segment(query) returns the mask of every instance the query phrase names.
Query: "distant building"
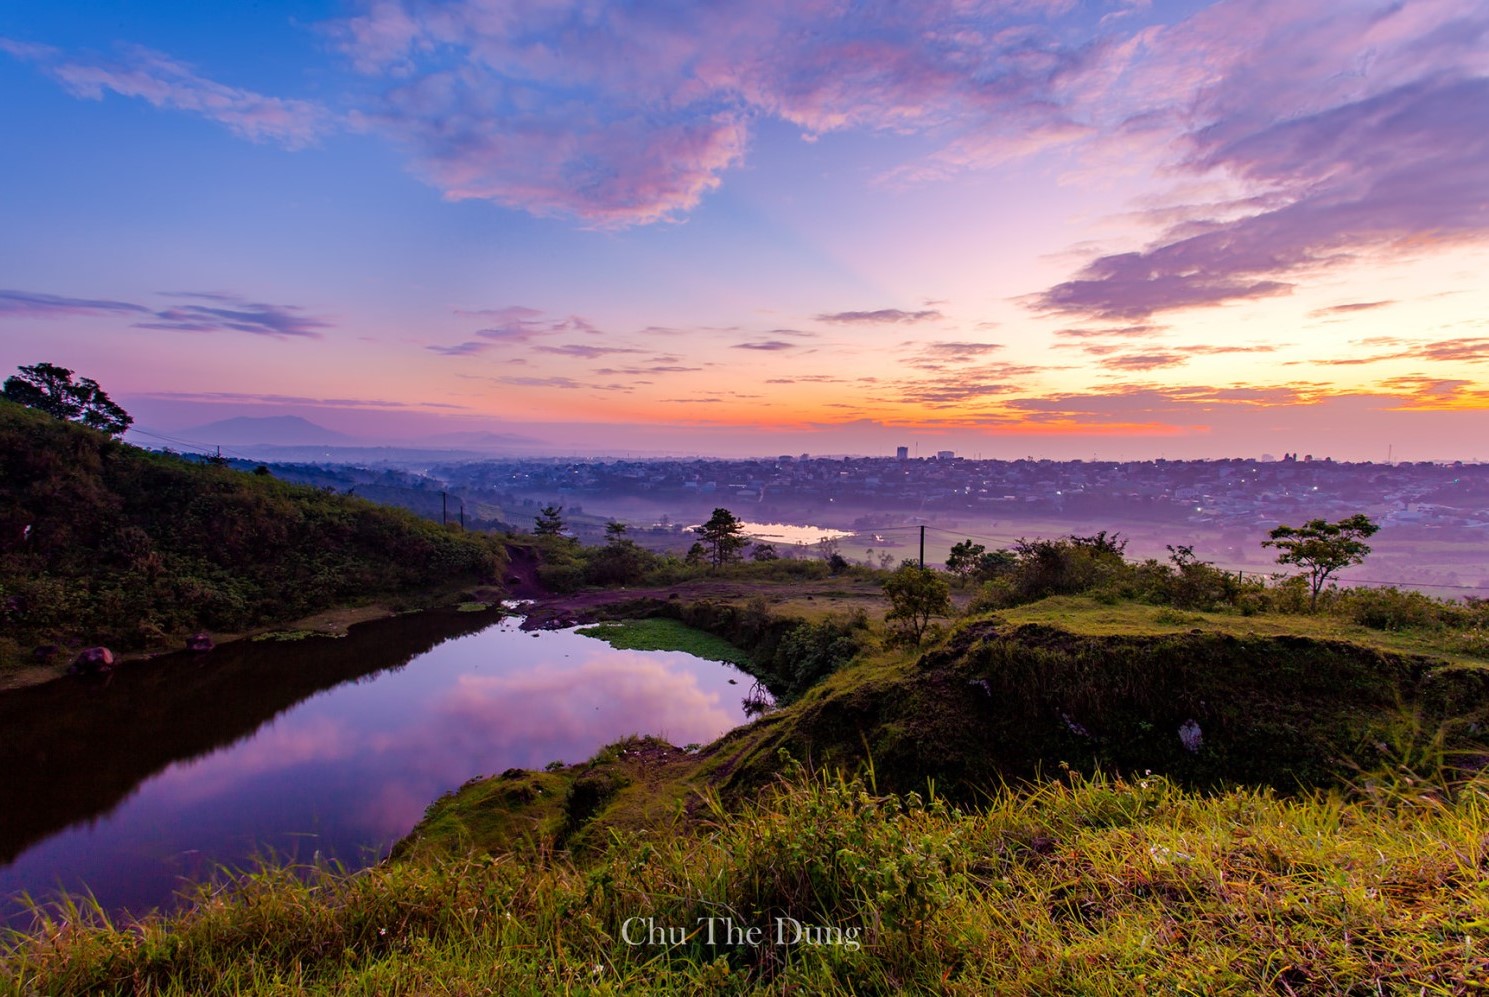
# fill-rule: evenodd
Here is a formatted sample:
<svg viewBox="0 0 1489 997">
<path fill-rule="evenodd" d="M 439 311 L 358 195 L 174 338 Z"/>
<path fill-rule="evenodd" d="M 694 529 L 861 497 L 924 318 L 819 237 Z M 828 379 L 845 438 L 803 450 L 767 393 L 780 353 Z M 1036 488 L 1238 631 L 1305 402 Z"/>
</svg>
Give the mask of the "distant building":
<svg viewBox="0 0 1489 997">
<path fill-rule="evenodd" d="M 900 461 L 904 461 L 909 459 L 909 448 L 906 446 L 899 446 L 896 450 L 896 459 Z"/>
<path fill-rule="evenodd" d="M 937 451 L 936 456 L 938 460 L 947 461 L 954 459 L 955 456 L 954 451 L 948 450 Z"/>
</svg>

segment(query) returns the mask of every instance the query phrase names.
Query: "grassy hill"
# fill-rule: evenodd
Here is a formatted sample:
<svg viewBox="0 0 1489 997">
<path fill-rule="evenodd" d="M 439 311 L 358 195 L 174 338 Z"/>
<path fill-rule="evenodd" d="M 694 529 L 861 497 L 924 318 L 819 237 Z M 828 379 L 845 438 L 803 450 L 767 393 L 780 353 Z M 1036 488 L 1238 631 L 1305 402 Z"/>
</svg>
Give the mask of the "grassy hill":
<svg viewBox="0 0 1489 997">
<path fill-rule="evenodd" d="M 221 467 L 141 450 L 94 431 L 0 400 L 0 668 L 14 668 L 48 654 L 58 661 L 80 646 L 103 644 L 124 652 L 171 645 L 193 631 L 231 632 L 291 620 L 338 604 L 418 593 L 433 587 L 475 583 L 496 578 L 505 557 L 500 543 L 482 536 L 449 531 L 397 509 Z"/>
<path fill-rule="evenodd" d="M 125 929 L 90 926 L 87 906 L 47 915 L 0 963 L 0 981 L 19 992 L 476 993 L 980 993 L 1114 995 L 1132 993 L 1470 993 L 1489 973 L 1481 929 L 1489 915 L 1489 782 L 1478 772 L 1489 705 L 1484 662 L 1395 652 L 1303 633 L 1232 634 L 1199 618 L 1141 627 L 1143 608 L 1061 599 L 1022 608 L 1061 624 L 973 616 L 924 653 L 870 647 L 791 704 L 698 750 L 637 736 L 608 747 L 586 763 L 542 772 L 511 770 L 442 797 L 384 865 L 353 876 L 306 868 L 262 870 L 231 891 L 203 888 L 192 910 Z M 1187 747 L 1178 731 L 1192 719 L 1204 733 Z M 1280 630 L 1283 621 L 1262 615 L 1240 622 Z"/>
</svg>

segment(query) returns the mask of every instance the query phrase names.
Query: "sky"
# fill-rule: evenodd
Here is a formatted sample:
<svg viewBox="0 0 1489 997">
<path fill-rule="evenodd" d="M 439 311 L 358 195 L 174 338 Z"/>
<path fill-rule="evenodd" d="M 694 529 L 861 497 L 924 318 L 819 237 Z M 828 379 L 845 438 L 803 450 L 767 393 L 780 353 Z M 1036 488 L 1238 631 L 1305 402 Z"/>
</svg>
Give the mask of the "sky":
<svg viewBox="0 0 1489 997">
<path fill-rule="evenodd" d="M 1219 0 L 1045 0 L 642 2 L 587 0 L 271 0 L 227 5 L 186 0 L 0 1 L 0 373 L 45 360 L 94 378 L 149 431 L 176 434 L 228 417 L 296 416 L 368 442 L 474 442 L 556 454 L 892 454 L 896 445 L 991 458 L 1200 458 L 1304 452 L 1344 460 L 1489 459 L 1489 5 L 1480 0 Z"/>
</svg>

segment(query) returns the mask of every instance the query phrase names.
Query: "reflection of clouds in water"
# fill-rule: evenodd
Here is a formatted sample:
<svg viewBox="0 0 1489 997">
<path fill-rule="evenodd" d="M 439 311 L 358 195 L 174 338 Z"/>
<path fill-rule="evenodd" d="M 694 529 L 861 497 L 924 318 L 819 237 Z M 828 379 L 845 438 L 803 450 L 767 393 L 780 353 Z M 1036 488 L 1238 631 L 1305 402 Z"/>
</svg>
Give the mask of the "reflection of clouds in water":
<svg viewBox="0 0 1489 997">
<path fill-rule="evenodd" d="M 265 773 L 283 770 L 308 762 L 321 762 L 346 758 L 357 750 L 361 735 L 335 719 L 321 716 L 287 721 L 283 719 L 258 732 L 246 742 L 211 756 L 175 766 L 162 776 L 162 783 L 180 804 L 198 803 L 217 795 L 234 791 L 242 780 Z"/>
<path fill-rule="evenodd" d="M 656 734 L 678 743 L 710 740 L 739 722 L 735 713 L 720 703 L 720 696 L 700 689 L 696 675 L 670 669 L 645 655 L 610 651 L 604 658 L 569 667 L 549 666 L 510 676 L 461 676 L 452 690 L 430 712 L 443 719 L 443 729 L 450 734 L 462 728 L 504 757 L 509 751 L 523 757 L 508 764 L 532 766 L 560 757 L 572 761 L 589 754 L 601 744 L 633 733 Z"/>
<path fill-rule="evenodd" d="M 333 762 L 341 767 L 340 786 L 332 795 L 353 794 L 345 818 L 347 824 L 381 840 L 407 832 L 434 798 L 475 774 L 492 774 L 510 767 L 536 768 L 556 759 L 572 762 L 588 757 L 601 746 L 631 734 L 655 734 L 678 744 L 709 741 L 741 722 L 740 712 L 719 693 L 703 690 L 687 656 L 621 651 L 600 644 L 594 656 L 522 665 L 519 673 L 504 675 L 459 674 L 430 700 L 410 700 L 407 721 L 399 727 L 366 730 L 349 721 L 321 715 L 283 717 L 234 749 L 174 768 L 159 785 L 178 808 L 230 796 L 251 778 L 287 772 L 298 765 Z"/>
<path fill-rule="evenodd" d="M 384 838 L 404 835 L 417 821 L 438 794 L 431 792 L 427 780 L 406 780 L 386 781 L 356 806 L 356 814 L 350 818 L 353 824 L 377 837 Z"/>
</svg>

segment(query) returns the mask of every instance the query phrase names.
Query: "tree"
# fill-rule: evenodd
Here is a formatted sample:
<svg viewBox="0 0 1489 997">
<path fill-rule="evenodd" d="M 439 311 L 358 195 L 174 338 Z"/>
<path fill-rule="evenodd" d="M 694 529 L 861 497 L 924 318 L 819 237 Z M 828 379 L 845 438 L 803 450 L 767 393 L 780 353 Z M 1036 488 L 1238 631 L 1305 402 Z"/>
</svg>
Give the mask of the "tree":
<svg viewBox="0 0 1489 997">
<path fill-rule="evenodd" d="M 1310 520 L 1298 529 L 1282 524 L 1270 531 L 1268 540 L 1262 541 L 1262 547 L 1276 547 L 1280 552 L 1277 557 L 1277 563 L 1296 565 L 1304 569 L 1310 585 L 1310 609 L 1316 609 L 1317 598 L 1326 580 L 1337 570 L 1361 563 L 1372 549 L 1362 541 L 1379 531 L 1380 527 L 1363 514 L 1358 513 L 1333 523 L 1320 519 Z"/>
<path fill-rule="evenodd" d="M 946 568 L 964 584 L 978 569 L 980 559 L 986 551 L 985 545 L 974 543 L 970 538 L 954 545 L 946 562 Z"/>
<path fill-rule="evenodd" d="M 717 507 L 708 521 L 700 526 L 694 528 L 694 532 L 701 535 L 711 562 L 715 568 L 740 558 L 743 549 L 750 541 L 745 537 L 741 521 L 729 510 Z"/>
<path fill-rule="evenodd" d="M 607 544 L 616 544 L 626 540 L 626 535 L 628 528 L 625 523 L 616 520 L 612 520 L 606 523 L 605 530 Z"/>
<path fill-rule="evenodd" d="M 49 363 L 42 363 L 30 366 L 19 366 L 19 373 L 8 378 L 3 384 L 3 396 L 12 401 L 47 413 L 57 418 L 77 422 L 112 436 L 121 435 L 134 421 L 125 410 L 112 401 L 104 390 L 90 377 L 73 382 L 74 371 Z"/>
<path fill-rule="evenodd" d="M 912 562 L 906 562 L 885 581 L 883 588 L 892 605 L 884 620 L 908 642 L 918 647 L 932 617 L 947 617 L 951 613 L 950 588 L 946 580 L 933 570 L 920 567 Z"/>
<path fill-rule="evenodd" d="M 550 505 L 541 509 L 539 515 L 535 517 L 534 533 L 539 536 L 560 536 L 565 525 L 561 516 L 564 507 Z"/>
</svg>

